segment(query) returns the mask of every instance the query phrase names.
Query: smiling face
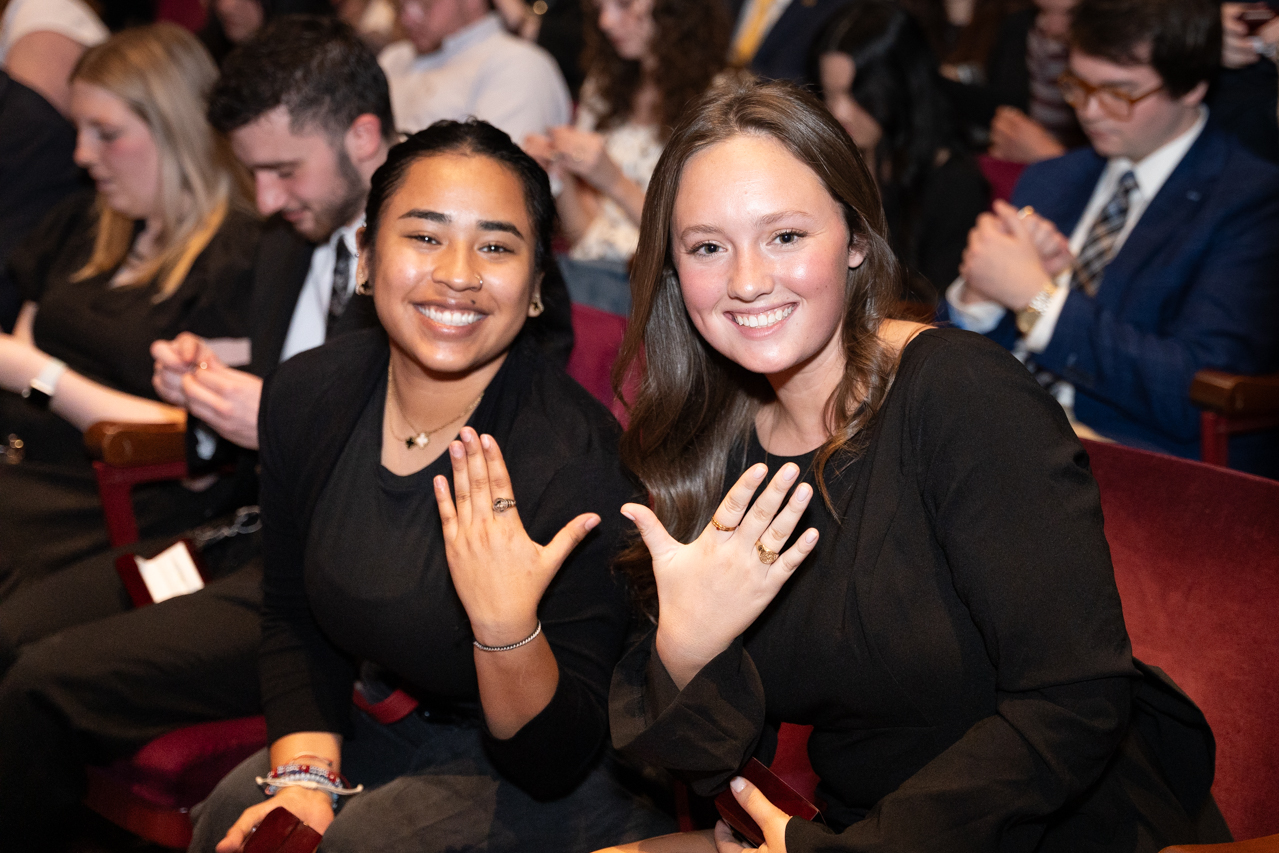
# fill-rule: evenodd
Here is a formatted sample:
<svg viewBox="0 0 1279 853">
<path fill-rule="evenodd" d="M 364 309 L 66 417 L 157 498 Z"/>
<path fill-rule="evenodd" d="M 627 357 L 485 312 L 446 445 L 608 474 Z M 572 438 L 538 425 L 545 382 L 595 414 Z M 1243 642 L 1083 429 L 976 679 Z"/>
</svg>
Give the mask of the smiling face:
<svg viewBox="0 0 1279 853">
<path fill-rule="evenodd" d="M 154 137 L 146 123 L 120 98 L 103 88 L 77 79 L 71 85 L 70 113 L 77 130 L 77 140 L 74 155 L 75 162 L 90 173 L 102 197 L 111 209 L 129 218 L 144 219 L 157 213 L 160 177 L 160 156 Z"/>
<path fill-rule="evenodd" d="M 383 206 L 379 219 L 375 246 L 363 248 L 359 262 L 361 278 L 371 277 L 377 313 L 395 348 L 426 373 L 438 377 L 458 376 L 499 363 L 527 319 L 534 288 L 534 236 L 520 179 L 508 168 L 491 158 L 450 153 L 424 157 L 410 165 L 401 185 Z"/>
<path fill-rule="evenodd" d="M 671 251 L 686 308 L 695 327 L 714 349 L 749 370 L 772 377 L 807 371 L 843 370 L 840 336 L 848 268 L 860 265 L 865 256 L 851 245 L 842 209 L 814 172 L 771 137 L 739 135 L 699 151 L 684 166 L 673 210 Z"/>
<path fill-rule="evenodd" d="M 1132 106 L 1131 116 L 1121 120 L 1106 112 L 1095 96 L 1075 110 L 1084 131 L 1096 151 L 1104 157 L 1123 156 L 1138 162 L 1191 127 L 1198 118 L 1198 107 L 1208 87 L 1202 83 L 1180 98 L 1170 97 L 1158 72 L 1149 64 L 1123 65 L 1072 49 L 1069 60 L 1069 71 L 1088 85 L 1109 87 L 1135 98 L 1151 93 Z M 1148 56 L 1148 45 L 1143 52 Z"/>
<path fill-rule="evenodd" d="M 340 141 L 333 140 L 330 133 L 318 128 L 295 133 L 286 107 L 278 106 L 229 134 L 234 154 L 253 173 L 257 206 L 263 217 L 279 213 L 304 237 L 315 242 L 324 241 L 338 228 L 352 221 L 364 203 L 367 187 Z"/>
<path fill-rule="evenodd" d="M 650 49 L 656 28 L 652 14 L 655 0 L 598 0 L 598 26 L 622 59 L 632 61 L 648 59 L 652 53 Z"/>
</svg>

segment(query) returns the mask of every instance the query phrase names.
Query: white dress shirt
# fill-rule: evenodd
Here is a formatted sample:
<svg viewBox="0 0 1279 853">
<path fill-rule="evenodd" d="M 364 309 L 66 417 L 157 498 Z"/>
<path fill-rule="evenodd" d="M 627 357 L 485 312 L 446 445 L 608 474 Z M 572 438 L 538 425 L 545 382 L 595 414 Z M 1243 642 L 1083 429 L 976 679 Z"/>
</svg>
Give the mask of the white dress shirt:
<svg viewBox="0 0 1279 853">
<path fill-rule="evenodd" d="M 348 295 L 354 291 L 358 252 L 354 234 L 363 222 L 363 215 L 356 221 L 335 231 L 328 241 L 314 249 L 309 270 L 296 304 L 281 354 L 282 362 L 301 352 L 319 346 L 325 342 L 329 306 L 333 288 L 333 279 L 338 240 L 342 240 L 352 255 L 346 285 Z"/>
<path fill-rule="evenodd" d="M 509 134 L 518 145 L 530 133 L 544 133 L 551 127 L 567 124 L 571 114 L 569 92 L 558 67 L 547 52 L 506 32 L 497 13 L 490 14 L 446 38 L 438 50 L 420 56 L 410 41 L 395 42 L 384 49 L 378 59 L 388 79 L 394 113 L 399 131 L 414 133 L 441 119 L 464 120 L 472 116 L 490 123 Z"/>
</svg>

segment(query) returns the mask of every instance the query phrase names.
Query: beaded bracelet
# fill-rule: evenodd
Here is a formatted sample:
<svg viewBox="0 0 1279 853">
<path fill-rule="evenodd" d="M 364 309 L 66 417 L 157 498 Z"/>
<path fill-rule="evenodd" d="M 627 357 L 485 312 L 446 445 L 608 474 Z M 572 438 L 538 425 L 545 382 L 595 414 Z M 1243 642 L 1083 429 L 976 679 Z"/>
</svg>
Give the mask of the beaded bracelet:
<svg viewBox="0 0 1279 853">
<path fill-rule="evenodd" d="M 332 806 L 336 809 L 340 796 L 347 796 L 359 793 L 364 789 L 362 784 L 350 788 L 345 777 L 330 770 L 306 764 L 291 764 L 278 765 L 265 777 L 255 777 L 256 782 L 267 796 L 272 796 L 285 787 L 296 787 L 328 793 L 332 799 Z"/>
<path fill-rule="evenodd" d="M 541 634 L 542 630 L 542 624 L 539 618 L 535 631 L 527 637 L 519 641 L 512 644 L 501 646 L 489 646 L 484 644 L 477 640 L 473 640 L 473 645 L 478 649 L 485 652 L 503 652 L 513 650 L 523 646 L 531 642 Z"/>
</svg>

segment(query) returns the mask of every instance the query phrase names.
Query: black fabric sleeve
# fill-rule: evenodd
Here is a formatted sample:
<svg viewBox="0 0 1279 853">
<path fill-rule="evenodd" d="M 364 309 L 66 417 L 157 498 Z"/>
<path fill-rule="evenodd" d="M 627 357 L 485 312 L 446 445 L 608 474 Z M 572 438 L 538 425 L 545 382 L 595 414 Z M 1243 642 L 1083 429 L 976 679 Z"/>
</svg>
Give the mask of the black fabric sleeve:
<svg viewBox="0 0 1279 853">
<path fill-rule="evenodd" d="M 607 733 L 606 696 L 611 670 L 620 653 L 628 620 L 628 598 L 625 586 L 609 567 L 622 537 L 620 505 L 631 497 L 631 489 L 614 456 L 601 451 L 567 461 L 549 482 L 526 526 L 533 540 L 547 543 L 564 524 L 583 512 L 599 513 L 601 522 L 566 560 L 538 606 L 543 629 L 557 662 L 559 676 L 556 691 L 548 705 L 513 736 L 502 741 L 486 734 L 486 747 L 493 762 L 512 781 L 535 798 L 548 799 L 567 794 L 587 772 Z"/>
<path fill-rule="evenodd" d="M 656 627 L 625 655 L 615 670 L 610 699 L 610 719 L 615 747 L 650 763 L 667 768 L 688 781 L 699 796 L 713 796 L 749 760 L 759 742 L 764 727 L 765 697 L 761 679 L 740 638 L 704 666 L 680 692 L 661 662 L 654 647 Z"/>
<path fill-rule="evenodd" d="M 961 347 L 939 347 L 920 366 L 909 409 L 917 482 L 958 593 L 969 612 L 996 673 L 996 713 L 974 726 L 838 837 L 819 825 L 792 819 L 786 832 L 790 853 L 817 851 L 1034 850 L 1051 814 L 1077 798 L 1099 779 L 1127 730 L 1135 671 L 1103 531 L 1099 496 L 1084 454 L 1057 403 L 1003 350 L 985 341 Z"/>
<path fill-rule="evenodd" d="M 51 270 L 70 243 L 77 242 L 77 237 L 83 238 L 82 232 L 93 227 L 91 213 L 94 196 L 93 192 L 79 192 L 54 207 L 42 221 L 31 231 L 26 240 L 14 248 L 8 260 L 8 271 L 23 300 L 38 303 L 50 278 Z"/>
<path fill-rule="evenodd" d="M 298 371 L 280 371 L 269 376 L 264 385 L 259 415 L 261 473 L 259 498 L 263 523 L 264 597 L 259 674 L 270 743 L 289 733 L 309 731 L 348 733 L 355 665 L 322 634 L 312 615 L 304 586 L 304 552 L 307 522 L 305 517 L 302 472 L 308 448 L 296 439 L 299 424 L 315 414 L 305 402 L 314 399 L 314 388 L 297 380 Z"/>
</svg>

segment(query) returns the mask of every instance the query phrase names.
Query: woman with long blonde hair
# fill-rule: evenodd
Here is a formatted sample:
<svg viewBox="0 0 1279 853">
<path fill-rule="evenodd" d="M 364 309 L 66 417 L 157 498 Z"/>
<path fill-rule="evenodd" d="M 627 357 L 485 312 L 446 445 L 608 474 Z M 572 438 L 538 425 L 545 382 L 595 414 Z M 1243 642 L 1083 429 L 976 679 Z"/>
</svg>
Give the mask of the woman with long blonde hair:
<svg viewBox="0 0 1279 853">
<path fill-rule="evenodd" d="M 97 421 L 183 422 L 186 413 L 157 401 L 151 383 L 150 343 L 188 330 L 214 340 L 246 337 L 252 262 L 259 229 L 248 201 L 248 178 L 206 120 L 203 104 L 218 74 L 206 51 L 191 34 L 175 26 L 162 24 L 123 32 L 84 53 L 71 77 L 71 113 L 77 129 L 76 161 L 96 182 L 97 196 L 79 195 L 57 208 L 10 261 L 10 273 L 26 298 L 13 334 L 0 337 L 0 432 L 6 464 L 0 467 L 0 599 L 24 577 L 37 576 L 106 545 L 100 511 L 80 433 Z M 157 487 L 137 494 L 142 522 L 204 513 L 219 494 Z"/>
</svg>

